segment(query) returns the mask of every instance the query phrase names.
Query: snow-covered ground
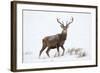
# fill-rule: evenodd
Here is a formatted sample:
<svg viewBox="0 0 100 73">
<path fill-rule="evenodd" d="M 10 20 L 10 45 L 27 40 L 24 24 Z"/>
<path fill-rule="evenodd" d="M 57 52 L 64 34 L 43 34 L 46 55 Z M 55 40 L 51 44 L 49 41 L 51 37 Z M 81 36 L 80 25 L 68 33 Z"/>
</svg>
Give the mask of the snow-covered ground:
<svg viewBox="0 0 100 73">
<path fill-rule="evenodd" d="M 45 50 L 39 58 L 38 54 L 35 58 L 33 55 L 35 54 L 30 53 L 26 53 L 26 56 L 23 58 L 28 58 L 24 60 L 24 63 L 35 63 L 48 62 L 64 62 L 68 61 L 66 62 L 71 61 L 76 61 L 89 60 L 90 58 L 89 54 L 81 49 L 82 50 L 80 50 L 76 53 L 75 51 L 76 49 L 73 50 L 73 47 L 72 49 L 68 49 L 67 52 L 66 50 L 63 56 L 61 56 L 62 52 L 63 51 L 60 51 L 60 55 L 59 57 L 57 51 L 55 51 L 56 49 L 55 50 L 51 50 L 50 53 L 49 51 L 50 57 L 47 56 L 45 52 Z M 72 50 L 74 51 L 71 51 Z"/>
</svg>

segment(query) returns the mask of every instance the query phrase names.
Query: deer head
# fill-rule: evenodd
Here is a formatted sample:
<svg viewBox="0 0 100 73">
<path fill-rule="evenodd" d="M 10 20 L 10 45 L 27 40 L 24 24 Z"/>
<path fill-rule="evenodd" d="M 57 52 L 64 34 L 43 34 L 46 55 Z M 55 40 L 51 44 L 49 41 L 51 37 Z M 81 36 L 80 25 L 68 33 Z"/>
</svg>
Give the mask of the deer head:
<svg viewBox="0 0 100 73">
<path fill-rule="evenodd" d="M 60 21 L 59 17 L 58 19 L 57 17 L 57 21 L 60 25 L 63 30 L 62 32 L 67 33 L 67 30 L 70 24 L 73 22 L 74 18 L 72 16 L 69 22 L 67 21 L 66 20 L 66 24 L 65 26 L 63 21 Z"/>
</svg>

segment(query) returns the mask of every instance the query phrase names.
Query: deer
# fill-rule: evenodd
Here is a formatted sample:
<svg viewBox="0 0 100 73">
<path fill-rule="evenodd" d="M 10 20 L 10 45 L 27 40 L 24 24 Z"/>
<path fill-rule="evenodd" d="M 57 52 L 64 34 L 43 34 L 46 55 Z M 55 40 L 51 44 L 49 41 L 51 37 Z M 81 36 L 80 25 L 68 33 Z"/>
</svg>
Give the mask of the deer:
<svg viewBox="0 0 100 73">
<path fill-rule="evenodd" d="M 43 51 L 47 48 L 46 53 L 48 57 L 50 57 L 49 52 L 51 49 L 55 49 L 56 48 L 58 53 L 58 57 L 60 55 L 59 51 L 59 47 L 61 47 L 63 51 L 61 55 L 62 57 L 64 54 L 65 50 L 64 45 L 65 41 L 67 38 L 67 29 L 68 29 L 70 24 L 73 22 L 74 18 L 72 16 L 69 22 L 67 21 L 66 20 L 66 24 L 65 26 L 63 21 L 60 21 L 60 18 L 56 18 L 58 23 L 59 23 L 61 28 L 62 28 L 62 32 L 54 35 L 44 37 L 42 40 L 42 49 L 40 50 L 39 57 L 40 57 Z"/>
</svg>

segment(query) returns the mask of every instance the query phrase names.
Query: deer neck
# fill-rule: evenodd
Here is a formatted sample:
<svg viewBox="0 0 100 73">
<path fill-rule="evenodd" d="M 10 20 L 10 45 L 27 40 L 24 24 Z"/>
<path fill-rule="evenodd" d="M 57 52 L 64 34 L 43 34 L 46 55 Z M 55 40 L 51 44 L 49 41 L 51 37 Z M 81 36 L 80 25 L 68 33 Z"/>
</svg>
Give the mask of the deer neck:
<svg viewBox="0 0 100 73">
<path fill-rule="evenodd" d="M 61 34 L 61 38 L 59 39 L 63 40 L 66 40 L 67 33 L 66 33 L 62 31 Z"/>
</svg>

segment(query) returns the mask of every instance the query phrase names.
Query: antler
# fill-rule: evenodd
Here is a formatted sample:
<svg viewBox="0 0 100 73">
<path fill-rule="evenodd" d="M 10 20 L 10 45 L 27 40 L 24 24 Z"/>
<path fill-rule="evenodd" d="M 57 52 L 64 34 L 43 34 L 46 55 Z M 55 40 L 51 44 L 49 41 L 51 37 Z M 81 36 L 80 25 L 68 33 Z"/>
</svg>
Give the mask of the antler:
<svg viewBox="0 0 100 73">
<path fill-rule="evenodd" d="M 61 23 L 57 17 L 57 22 L 61 24 L 61 25 L 65 25 L 64 24 L 63 20 Z"/>
<path fill-rule="evenodd" d="M 64 28 L 64 22 L 62 21 L 61 23 L 57 17 L 57 22 L 61 24 L 61 26 L 60 24 L 61 28 Z"/>
<path fill-rule="evenodd" d="M 74 19 L 75 18 L 71 17 L 71 21 L 68 23 L 67 24 L 68 20 L 66 23 L 66 26 L 72 23 Z"/>
</svg>

